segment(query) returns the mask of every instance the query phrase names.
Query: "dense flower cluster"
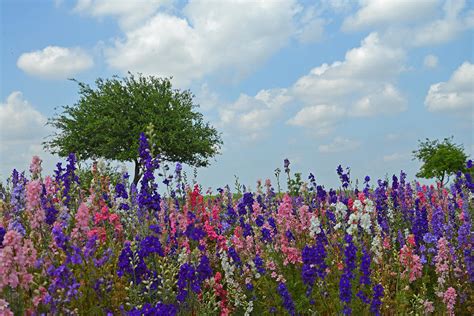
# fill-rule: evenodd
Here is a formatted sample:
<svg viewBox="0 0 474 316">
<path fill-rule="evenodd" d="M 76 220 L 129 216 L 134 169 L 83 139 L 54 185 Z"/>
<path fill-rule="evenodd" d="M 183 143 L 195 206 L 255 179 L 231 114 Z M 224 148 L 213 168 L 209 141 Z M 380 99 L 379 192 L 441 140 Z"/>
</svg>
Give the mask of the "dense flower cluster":
<svg viewBox="0 0 474 316">
<path fill-rule="evenodd" d="M 407 181 L 405 174 L 373 182 L 367 175 L 361 190 L 352 187 L 349 168 L 338 167 L 336 171 L 341 181 L 341 189 L 328 189 L 318 183 L 312 173 L 299 191 L 293 186 L 288 193 L 277 193 L 270 180 L 259 181 L 255 193 L 245 189 L 233 194 L 227 186 L 204 195 L 199 185 L 188 185 L 181 165 L 177 163 L 172 176 L 165 176 L 166 194 L 161 195 L 158 185 L 159 159 L 152 156 L 146 136 L 141 134 L 139 148 L 142 177 L 138 187 L 128 185 L 128 174 L 123 173 L 114 184 L 95 167 L 90 190 L 83 190 L 76 174 L 76 157 L 70 154 L 65 169 L 59 163 L 54 175 L 43 177 L 40 158 L 33 157 L 29 176 L 14 170 L 0 201 L 0 315 L 80 314 L 103 315 L 173 315 L 332 314 L 376 315 L 393 314 L 474 314 L 474 233 L 471 226 L 474 209 L 474 188 L 470 173 L 459 173 L 450 187 L 429 186 Z M 290 182 L 290 161 L 285 160 L 284 169 Z"/>
</svg>

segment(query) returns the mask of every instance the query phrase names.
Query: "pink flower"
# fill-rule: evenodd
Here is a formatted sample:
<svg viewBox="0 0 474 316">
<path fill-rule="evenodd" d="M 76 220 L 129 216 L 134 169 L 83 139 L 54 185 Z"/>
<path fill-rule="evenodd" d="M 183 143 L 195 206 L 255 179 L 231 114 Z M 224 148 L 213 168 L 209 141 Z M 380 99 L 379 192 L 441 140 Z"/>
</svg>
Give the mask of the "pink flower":
<svg viewBox="0 0 474 316">
<path fill-rule="evenodd" d="M 42 170 L 41 164 L 42 162 L 42 160 L 36 155 L 32 157 L 32 160 L 29 169 L 33 176 L 36 176 L 40 174 Z"/>
<path fill-rule="evenodd" d="M 4 248 L 0 250 L 0 292 L 4 287 L 9 286 L 14 289 L 20 286 L 25 289 L 28 289 L 31 284 L 32 276 L 27 270 L 32 267 L 36 259 L 36 251 L 31 240 L 27 239 L 23 240 L 21 235 L 17 232 L 13 230 L 10 230 L 5 234 L 3 244 Z"/>
<path fill-rule="evenodd" d="M 12 316 L 14 315 L 12 311 L 9 308 L 9 303 L 3 299 L 0 299 L 0 315 L 3 316 Z"/>
<path fill-rule="evenodd" d="M 457 296 L 455 288 L 449 287 L 444 294 L 443 298 L 443 302 L 445 303 L 447 307 L 448 315 L 454 315 L 454 306 L 456 302 L 456 298 Z"/>
<path fill-rule="evenodd" d="M 29 213 L 30 219 L 29 217 L 31 229 L 37 229 L 45 219 L 45 213 L 41 206 L 41 200 L 42 184 L 40 180 L 31 180 L 26 186 L 26 206 Z"/>
<path fill-rule="evenodd" d="M 425 314 L 429 314 L 434 312 L 434 309 L 433 302 L 427 300 L 423 302 L 423 305 L 425 310 Z"/>
<path fill-rule="evenodd" d="M 406 269 L 402 272 L 402 276 L 409 275 L 409 280 L 411 283 L 422 276 L 422 266 L 420 258 L 418 255 L 413 254 L 412 249 L 408 246 L 409 244 L 408 242 L 400 251 L 400 259 L 399 257 L 400 262 Z"/>
<path fill-rule="evenodd" d="M 448 244 L 447 240 L 443 237 L 438 240 L 437 244 L 438 252 L 434 259 L 436 263 L 436 272 L 438 275 L 438 284 L 443 285 L 447 276 L 449 272 L 449 268 L 451 260 L 451 256 L 449 251 Z"/>
<path fill-rule="evenodd" d="M 75 216 L 75 228 L 73 229 L 72 236 L 74 238 L 79 238 L 82 236 L 86 235 L 89 231 L 90 230 L 89 225 L 90 214 L 87 206 L 84 202 L 82 203 L 81 203 Z"/>
</svg>

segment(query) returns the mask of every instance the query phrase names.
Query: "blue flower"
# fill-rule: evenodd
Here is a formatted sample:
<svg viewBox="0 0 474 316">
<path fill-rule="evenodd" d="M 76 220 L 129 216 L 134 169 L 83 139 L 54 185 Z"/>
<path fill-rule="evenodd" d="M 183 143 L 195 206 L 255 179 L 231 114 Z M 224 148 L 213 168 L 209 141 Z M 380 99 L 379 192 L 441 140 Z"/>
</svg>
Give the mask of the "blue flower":
<svg viewBox="0 0 474 316">
<path fill-rule="evenodd" d="M 264 262 L 262 258 L 257 254 L 253 261 L 254 261 L 258 273 L 263 274 L 266 272 L 265 268 L 262 266 L 264 266 Z"/>
<path fill-rule="evenodd" d="M 283 306 L 288 312 L 292 316 L 296 314 L 295 307 L 294 303 L 290 294 L 285 284 L 285 283 L 280 282 L 278 286 L 277 290 L 283 301 Z"/>
<path fill-rule="evenodd" d="M 2 227 L 0 225 L 0 248 L 4 247 L 3 246 L 4 235 L 6 234 L 6 230 Z"/>
<path fill-rule="evenodd" d="M 380 284 L 378 284 L 373 287 L 373 296 L 370 309 L 371 312 L 376 315 L 380 315 L 381 298 L 384 296 L 384 289 L 382 285 Z"/>
<path fill-rule="evenodd" d="M 262 215 L 258 215 L 256 219 L 256 223 L 258 227 L 264 226 L 263 225 L 265 220 L 263 216 Z"/>
<path fill-rule="evenodd" d="M 360 280 L 360 284 L 365 285 L 370 285 L 371 283 L 370 278 L 371 270 L 370 272 L 371 259 L 370 255 L 364 247 L 362 251 L 363 254 L 361 260 L 361 264 L 360 269 L 361 275 Z"/>
<path fill-rule="evenodd" d="M 146 236 L 140 243 L 140 257 L 145 258 L 149 256 L 151 254 L 156 253 L 161 256 L 165 256 L 164 255 L 160 241 L 156 236 L 150 235 L 152 236 Z"/>
<path fill-rule="evenodd" d="M 213 276 L 213 272 L 208 258 L 206 255 L 202 255 L 200 261 L 200 262 L 197 268 L 198 279 L 201 283 L 205 280 L 212 277 Z"/>
<path fill-rule="evenodd" d="M 233 247 L 229 247 L 228 249 L 228 253 L 229 255 L 232 259 L 236 265 L 240 265 L 241 264 L 241 260 L 235 249 Z"/>
</svg>

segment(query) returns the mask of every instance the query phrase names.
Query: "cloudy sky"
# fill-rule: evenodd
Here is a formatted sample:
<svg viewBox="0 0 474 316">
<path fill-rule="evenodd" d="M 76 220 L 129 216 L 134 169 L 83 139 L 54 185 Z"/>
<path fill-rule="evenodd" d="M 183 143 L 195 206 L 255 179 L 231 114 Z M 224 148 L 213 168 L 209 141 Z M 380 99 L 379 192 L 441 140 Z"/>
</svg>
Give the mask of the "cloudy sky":
<svg viewBox="0 0 474 316">
<path fill-rule="evenodd" d="M 46 171 L 51 172 L 58 158 L 45 153 L 40 146 L 43 138 L 53 132 L 43 125 L 63 105 L 73 105 L 78 98 L 77 86 L 66 78 L 73 78 L 92 84 L 96 78 L 123 75 L 130 71 L 159 76 L 172 76 L 175 87 L 192 90 L 203 114 L 223 135 L 224 148 L 209 168 L 199 170 L 199 180 L 205 186 L 233 185 L 236 174 L 244 184 L 254 187 L 257 179 L 273 178 L 274 169 L 282 166 L 284 158 L 290 158 L 292 171 L 301 171 L 305 179 L 310 171 L 315 174 L 317 182 L 332 186 L 339 184 L 335 170 L 338 164 L 351 167 L 353 178 L 380 178 L 405 170 L 412 179 L 421 164 L 411 159 L 411 151 L 416 149 L 418 139 L 454 137 L 455 142 L 462 144 L 469 155 L 473 156 L 474 86 L 474 1 L 410 0 L 311 1 L 281 0 L 137 1 L 111 0 L 47 1 L 3 0 L 0 5 L 1 58 L 0 98 L 0 177 L 3 181 L 13 168 L 26 169 L 31 156 L 37 154 L 43 158 Z"/>
</svg>

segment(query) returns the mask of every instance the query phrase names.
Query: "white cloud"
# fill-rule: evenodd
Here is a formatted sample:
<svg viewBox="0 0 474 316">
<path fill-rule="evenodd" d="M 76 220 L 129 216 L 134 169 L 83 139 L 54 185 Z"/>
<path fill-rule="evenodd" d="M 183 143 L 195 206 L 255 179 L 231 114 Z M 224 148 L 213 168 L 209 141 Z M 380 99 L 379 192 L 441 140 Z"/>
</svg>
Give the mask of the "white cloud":
<svg viewBox="0 0 474 316">
<path fill-rule="evenodd" d="M 407 160 L 410 158 L 410 154 L 406 153 L 400 153 L 396 152 L 388 155 L 384 155 L 383 157 L 383 161 L 388 162 L 398 161 L 403 160 Z"/>
<path fill-rule="evenodd" d="M 430 54 L 426 56 L 425 57 L 423 63 L 426 68 L 436 68 L 438 65 L 438 57 L 434 55 Z"/>
<path fill-rule="evenodd" d="M 471 109 L 472 112 L 474 108 L 474 65 L 467 61 L 466 60 L 459 68 L 455 70 L 450 79 L 446 82 L 441 82 L 431 85 L 425 100 L 425 105 L 429 111 L 449 111 L 465 109 Z"/>
<path fill-rule="evenodd" d="M 321 5 L 324 9 L 328 9 L 337 14 L 340 14 L 349 12 L 353 7 L 355 2 L 352 0 L 320 0 Z"/>
<path fill-rule="evenodd" d="M 414 29 L 412 32 L 413 41 L 410 41 L 416 46 L 421 46 L 438 44 L 447 42 L 455 38 L 457 35 L 466 30 L 474 27 L 474 10 L 469 10 L 466 14 L 462 14 L 465 7 L 465 0 L 455 0 L 453 1 L 446 1 L 443 7 L 444 16 L 419 27 Z"/>
<path fill-rule="evenodd" d="M 324 32 L 324 28 L 326 24 L 325 19 L 321 18 L 315 7 L 310 7 L 303 11 L 302 17 L 299 20 L 301 25 L 296 31 L 295 35 L 298 40 L 302 43 L 310 43 L 319 41 L 323 38 Z"/>
<path fill-rule="evenodd" d="M 360 143 L 361 142 L 341 137 L 336 137 L 331 144 L 323 144 L 319 146 L 318 147 L 319 152 L 324 153 L 335 153 L 354 150 L 360 147 Z"/>
<path fill-rule="evenodd" d="M 105 50 L 106 62 L 113 68 L 124 72 L 131 71 L 160 76 L 174 76 L 175 85 L 187 86 L 190 82 L 201 79 L 207 75 L 216 74 L 225 77 L 241 77 L 247 74 L 286 44 L 294 36 L 304 42 L 318 40 L 322 33 L 323 22 L 316 14 L 302 8 L 295 0 L 273 1 L 230 0 L 213 2 L 201 1 L 189 1 L 178 16 L 163 12 L 157 13 L 137 27 L 126 31 L 124 38 L 117 39 L 112 46 Z M 306 17 L 303 21 L 294 21 L 301 16 Z"/>
<path fill-rule="evenodd" d="M 323 135 L 328 133 L 332 131 L 333 127 L 345 114 L 345 110 L 333 105 L 320 104 L 320 105 L 307 106 L 300 110 L 294 117 L 287 121 L 288 124 L 298 126 L 305 127 L 315 132 L 319 135 Z"/>
<path fill-rule="evenodd" d="M 305 128 L 313 135 L 320 136 L 330 133 L 341 120 L 359 116 L 374 116 L 384 114 L 394 114 L 405 110 L 407 106 L 406 100 L 396 87 L 394 83 L 399 73 L 404 72 L 405 51 L 382 44 L 376 33 L 372 33 L 362 41 L 361 46 L 347 51 L 344 61 L 336 61 L 330 65 L 324 64 L 312 69 L 309 74 L 298 79 L 293 85 L 286 89 L 261 90 L 255 97 L 242 94 L 237 101 L 219 109 L 221 126 L 232 126 L 229 131 L 247 131 L 239 134 L 255 139 L 276 120 L 282 117 L 282 106 L 288 104 L 301 106 L 293 117 L 285 119 L 287 124 Z M 264 100 L 263 95 L 271 96 Z"/>
<path fill-rule="evenodd" d="M 210 89 L 208 84 L 206 83 L 202 83 L 204 84 L 201 84 L 196 93 L 195 103 L 199 104 L 200 108 L 204 111 L 209 111 L 214 108 L 218 106 L 219 102 L 219 98 L 218 94 Z"/>
<path fill-rule="evenodd" d="M 320 103 L 332 103 L 335 99 L 339 99 L 359 93 L 366 94 L 376 89 L 384 86 L 384 84 L 394 80 L 397 75 L 404 70 L 403 64 L 405 59 L 405 52 L 400 49 L 387 46 L 381 42 L 377 33 L 372 33 L 363 40 L 360 47 L 354 48 L 350 50 L 346 53 L 344 61 L 337 61 L 330 65 L 324 64 L 311 70 L 310 74 L 302 77 L 295 83 L 294 88 L 295 94 L 307 102 Z"/>
<path fill-rule="evenodd" d="M 267 130 L 276 119 L 280 117 L 285 107 L 292 99 L 288 94 L 287 89 L 275 89 L 271 90 L 261 90 L 253 97 L 243 94 L 233 103 L 218 110 L 220 119 L 219 127 L 227 131 L 231 131 L 237 135 L 243 140 L 255 140 L 260 139 L 263 135 L 267 133 Z"/>
<path fill-rule="evenodd" d="M 375 116 L 381 114 L 392 114 L 401 112 L 407 109 L 407 102 L 398 90 L 391 84 L 386 84 L 383 88 L 379 90 L 364 97 L 357 101 L 353 109 L 350 113 L 355 116 Z"/>
<path fill-rule="evenodd" d="M 406 101 L 394 84 L 398 75 L 404 70 L 405 52 L 397 48 L 393 48 L 382 43 L 377 33 L 372 33 L 363 40 L 360 47 L 354 48 L 347 52 L 343 61 L 336 61 L 330 65 L 324 64 L 311 70 L 309 74 L 298 79 L 293 86 L 291 91 L 295 98 L 301 100 L 305 107 L 287 122 L 294 125 L 309 127 L 313 130 L 321 129 L 316 134 L 324 134 L 330 131 L 335 124 L 344 117 L 353 116 L 373 116 L 381 114 L 392 114 L 400 112 L 406 109 Z"/>
<path fill-rule="evenodd" d="M 93 60 L 86 52 L 79 48 L 69 48 L 54 46 L 49 46 L 44 49 L 22 54 L 17 61 L 17 66 L 28 74 L 35 76 L 52 79 L 64 79 L 83 71 L 93 66 Z"/>
<path fill-rule="evenodd" d="M 8 176 L 13 168 L 19 168 L 22 170 L 27 170 L 28 165 L 33 155 L 39 155 L 47 159 L 53 156 L 45 154 L 42 150 L 41 143 L 44 137 L 52 132 L 45 126 L 47 119 L 30 104 L 23 96 L 21 92 L 15 91 L 8 96 L 5 102 L 0 104 L 0 176 L 4 179 Z M 49 165 L 53 165 L 52 161 Z"/>
<path fill-rule="evenodd" d="M 347 31 L 352 30 L 358 30 L 364 28 L 376 26 L 391 25 L 399 23 L 404 23 L 414 21 L 418 21 L 432 15 L 439 3 L 439 0 L 408 1 L 392 0 L 368 0 L 364 1 L 361 1 L 361 7 L 355 14 L 346 18 L 343 24 L 342 28 Z"/>
<path fill-rule="evenodd" d="M 118 18 L 120 26 L 125 29 L 136 26 L 151 16 L 162 6 L 168 5 L 173 1 L 169 0 L 132 0 L 134 1 L 126 0 L 78 0 L 74 11 L 99 18 L 107 16 L 112 16 Z"/>
</svg>

